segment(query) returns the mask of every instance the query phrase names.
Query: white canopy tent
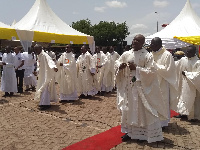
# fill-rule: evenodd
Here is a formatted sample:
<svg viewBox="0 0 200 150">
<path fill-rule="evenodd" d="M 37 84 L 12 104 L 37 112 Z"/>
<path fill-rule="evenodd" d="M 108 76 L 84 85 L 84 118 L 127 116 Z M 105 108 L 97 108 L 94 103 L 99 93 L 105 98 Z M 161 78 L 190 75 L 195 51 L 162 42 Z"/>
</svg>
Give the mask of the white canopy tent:
<svg viewBox="0 0 200 150">
<path fill-rule="evenodd" d="M 146 43 L 149 45 L 153 37 L 159 37 L 162 39 L 163 43 L 164 46 L 168 49 L 172 49 L 184 47 L 190 45 L 190 44 L 179 40 L 173 37 L 182 37 L 195 36 L 200 35 L 200 19 L 193 9 L 191 5 L 190 0 L 187 0 L 185 6 L 180 13 L 169 25 L 159 32 L 156 33 L 147 37 L 146 38 Z"/>
<path fill-rule="evenodd" d="M 52 10 L 47 3 L 46 0 L 36 0 L 34 4 L 28 13 L 18 22 L 13 26 L 17 31 L 19 37 L 21 41 L 23 41 L 22 45 L 24 46 L 25 43 L 29 43 L 27 44 L 30 45 L 32 41 L 45 42 L 53 43 L 74 44 L 89 44 L 94 47 L 94 40 L 93 36 L 90 36 L 80 32 L 74 29 L 61 20 Z M 91 49 L 92 51 L 92 46 Z"/>
<path fill-rule="evenodd" d="M 10 28 L 12 27 L 8 25 L 1 22 L 0 23 L 0 28 Z"/>
</svg>

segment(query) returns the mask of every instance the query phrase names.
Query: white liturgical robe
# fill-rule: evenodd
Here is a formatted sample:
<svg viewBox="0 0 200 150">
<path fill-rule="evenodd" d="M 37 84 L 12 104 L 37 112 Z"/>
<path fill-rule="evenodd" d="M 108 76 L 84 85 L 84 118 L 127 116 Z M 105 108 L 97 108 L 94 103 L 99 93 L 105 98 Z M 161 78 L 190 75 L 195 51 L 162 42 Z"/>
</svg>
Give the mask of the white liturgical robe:
<svg viewBox="0 0 200 150">
<path fill-rule="evenodd" d="M 60 57 L 58 60 L 57 65 L 58 63 L 58 78 L 57 80 L 60 86 L 60 100 L 78 100 L 77 89 L 77 72 L 76 65 L 75 56 L 72 52 L 68 53 L 64 52 Z M 60 63 L 64 64 L 62 65 L 64 66 L 60 66 Z"/>
<path fill-rule="evenodd" d="M 107 55 L 108 63 L 107 63 L 105 68 L 103 80 L 103 84 L 104 84 L 106 88 L 106 92 L 108 92 L 112 91 L 112 90 L 115 86 L 115 78 L 116 80 L 115 74 L 116 70 L 115 65 L 115 61 L 121 56 L 116 52 L 115 51 L 112 53 L 107 53 Z"/>
<path fill-rule="evenodd" d="M 50 105 L 50 101 L 54 102 L 57 100 L 55 86 L 55 72 L 53 69 L 53 68 L 57 68 L 54 61 L 52 59 L 47 53 L 42 50 L 42 51 L 38 56 L 38 70 L 39 68 L 38 81 L 35 95 L 35 99 L 38 100 L 40 100 L 40 105 Z"/>
<path fill-rule="evenodd" d="M 23 54 L 24 58 L 24 66 L 23 66 L 25 70 L 24 75 L 24 85 L 26 86 L 30 85 L 32 86 L 36 86 L 37 81 L 35 75 L 33 73 L 35 68 L 36 58 L 35 54 L 30 53 L 32 54 L 28 54 L 28 52 L 24 52 Z M 32 56 L 34 55 L 34 57 Z"/>
<path fill-rule="evenodd" d="M 168 118 L 167 120 L 163 120 L 161 125 L 164 126 L 168 126 L 168 124 L 170 120 L 170 112 L 171 108 L 174 110 L 176 111 L 177 110 L 178 98 L 178 86 L 177 79 L 176 68 L 175 64 L 174 59 L 169 51 L 167 51 L 163 46 L 159 51 L 155 52 L 152 52 L 154 61 L 154 64 L 155 70 L 158 76 L 158 79 L 162 94 L 165 101 L 166 106 L 168 109 Z M 170 106 L 171 104 L 171 107 Z"/>
<path fill-rule="evenodd" d="M 103 82 L 104 71 L 107 66 L 108 65 L 105 65 L 107 61 L 107 58 L 105 54 L 101 51 L 99 51 L 101 52 L 93 55 L 93 59 L 95 63 L 96 67 L 96 71 L 94 78 L 94 85 L 97 90 L 100 91 L 102 90 Z M 96 66 L 101 66 L 103 67 L 99 68 Z"/>
<path fill-rule="evenodd" d="M 6 63 L 6 65 L 3 65 L 3 69 L 1 81 L 1 91 L 6 92 L 12 92 L 17 93 L 18 89 L 17 91 L 17 81 L 14 65 L 14 55 L 11 53 L 4 53 L 2 58 L 2 62 Z"/>
<path fill-rule="evenodd" d="M 78 58 L 76 64 L 77 62 L 77 69 L 78 85 L 78 91 L 80 94 L 84 94 L 85 96 L 89 95 L 93 95 L 97 94 L 97 92 L 94 88 L 93 77 L 91 74 L 91 73 L 95 73 L 95 69 L 96 69 L 94 61 L 91 54 L 88 52 L 84 53 L 86 54 L 81 54 Z"/>
<path fill-rule="evenodd" d="M 196 119 L 200 120 L 200 108 L 199 110 L 200 104 L 200 61 L 197 56 L 190 58 L 184 57 L 179 60 L 177 65 L 177 69 L 179 76 L 179 95 L 178 112 L 183 115 L 188 115 L 188 119 L 190 120 L 192 119 Z M 182 71 L 184 71 L 186 76 L 182 75 Z"/>
<path fill-rule="evenodd" d="M 154 68 L 152 68 L 153 62 L 152 55 L 145 50 L 147 49 L 143 49 L 136 51 L 132 50 L 124 52 L 122 56 L 116 61 L 116 80 L 117 90 L 118 109 L 120 109 L 122 113 L 122 122 L 121 127 L 123 133 L 127 133 L 130 138 L 132 139 L 147 140 L 149 143 L 163 140 L 162 130 L 161 125 L 161 120 L 166 120 L 168 117 L 168 111 L 165 105 L 164 99 L 163 99 L 156 74 L 154 71 Z M 132 62 L 137 66 L 135 71 L 131 71 L 128 66 L 125 69 L 119 70 L 119 66 L 123 63 L 127 63 Z"/>
</svg>

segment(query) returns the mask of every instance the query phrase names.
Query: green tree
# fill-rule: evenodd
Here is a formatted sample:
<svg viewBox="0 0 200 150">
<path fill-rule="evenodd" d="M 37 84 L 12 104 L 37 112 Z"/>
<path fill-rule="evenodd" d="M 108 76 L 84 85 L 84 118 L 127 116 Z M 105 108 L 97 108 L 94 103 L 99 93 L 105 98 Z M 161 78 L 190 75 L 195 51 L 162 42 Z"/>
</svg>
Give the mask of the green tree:
<svg viewBox="0 0 200 150">
<path fill-rule="evenodd" d="M 72 28 L 76 29 L 78 31 L 86 34 L 91 35 L 92 25 L 90 20 L 88 19 L 84 20 L 81 20 L 76 22 L 72 22 Z"/>
<path fill-rule="evenodd" d="M 126 22 L 121 23 L 117 23 L 117 24 L 113 21 L 114 22 L 101 21 L 93 26 L 91 25 L 91 21 L 88 19 L 84 20 L 82 20 L 75 22 L 72 23 L 72 27 L 77 30 L 81 32 L 89 35 L 94 36 L 95 41 L 96 45 L 107 46 L 111 46 L 119 44 L 121 44 L 130 33 L 128 31 L 128 27 L 126 23 Z"/>
</svg>

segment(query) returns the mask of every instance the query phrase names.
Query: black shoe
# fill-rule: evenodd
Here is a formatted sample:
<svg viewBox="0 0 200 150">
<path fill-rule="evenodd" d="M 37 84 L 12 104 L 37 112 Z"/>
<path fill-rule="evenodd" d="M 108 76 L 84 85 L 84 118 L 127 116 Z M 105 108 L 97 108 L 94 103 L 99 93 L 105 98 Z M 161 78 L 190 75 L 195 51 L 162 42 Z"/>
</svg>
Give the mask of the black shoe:
<svg viewBox="0 0 200 150">
<path fill-rule="evenodd" d="M 127 133 L 122 136 L 120 137 L 123 138 L 127 135 L 127 134 Z"/>
<path fill-rule="evenodd" d="M 125 134 L 122 139 L 122 142 L 125 142 L 131 140 L 131 137 L 128 136 L 128 134 Z"/>
<path fill-rule="evenodd" d="M 199 120 L 195 119 L 192 119 L 188 121 L 192 122 L 197 122 Z"/>
<path fill-rule="evenodd" d="M 39 109 L 42 111 L 45 110 L 49 109 L 51 106 L 52 105 L 41 105 Z"/>
<path fill-rule="evenodd" d="M 182 118 L 182 116 L 180 115 L 176 115 L 178 116 L 174 116 L 174 118 Z"/>
<path fill-rule="evenodd" d="M 83 94 L 82 94 L 78 97 L 81 98 L 85 98 L 87 97 Z"/>
<path fill-rule="evenodd" d="M 6 97 L 11 95 L 7 92 L 4 93 L 6 94 L 1 97 Z"/>
<path fill-rule="evenodd" d="M 10 97 L 14 95 L 14 93 L 12 92 L 10 92 Z"/>
<path fill-rule="evenodd" d="M 105 91 L 101 91 L 101 94 L 99 95 L 104 96 L 105 95 Z"/>
<path fill-rule="evenodd" d="M 36 88 L 34 87 L 32 87 L 32 91 L 36 91 Z"/>
</svg>

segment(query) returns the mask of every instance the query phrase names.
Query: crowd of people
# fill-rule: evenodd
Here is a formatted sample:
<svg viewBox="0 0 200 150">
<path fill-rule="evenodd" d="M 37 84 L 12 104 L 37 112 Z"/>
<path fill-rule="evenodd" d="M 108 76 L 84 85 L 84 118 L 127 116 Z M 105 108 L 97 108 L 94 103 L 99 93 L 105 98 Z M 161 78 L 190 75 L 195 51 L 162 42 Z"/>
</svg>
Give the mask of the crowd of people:
<svg viewBox="0 0 200 150">
<path fill-rule="evenodd" d="M 17 92 L 22 93 L 24 85 L 27 91 L 31 90 L 35 91 L 35 99 L 39 101 L 39 109 L 42 110 L 50 109 L 50 102 L 56 102 L 58 98 L 56 92 L 55 83 L 58 83 L 59 89 L 60 103 L 78 100 L 79 98 L 90 97 L 99 94 L 103 95 L 107 92 L 111 92 L 115 88 L 117 91 L 117 107 L 120 111 L 122 116 L 121 131 L 126 134 L 122 137 L 122 141 L 126 141 L 132 139 L 145 140 L 150 143 L 163 140 L 163 136 L 162 129 L 167 126 L 170 120 L 170 109 L 180 113 L 179 117 L 187 116 L 189 121 L 195 121 L 200 119 L 200 113 L 198 108 L 200 104 L 199 94 L 200 90 L 200 74 L 199 70 L 200 64 L 199 58 L 196 55 L 196 47 L 192 45 L 187 48 L 185 56 L 183 52 L 179 52 L 175 53 L 176 60 L 170 52 L 165 49 L 162 45 L 162 40 L 158 37 L 153 38 L 149 47 L 148 51 L 143 47 L 145 42 L 145 37 L 139 34 L 135 36 L 132 42 L 132 49 L 125 51 L 121 56 L 114 51 L 114 47 L 110 46 L 108 52 L 97 45 L 94 54 L 89 53 L 89 49 L 87 45 L 81 46 L 81 54 L 76 60 L 72 50 L 72 45 L 66 45 L 66 51 L 57 60 L 54 52 L 45 52 L 40 44 L 36 44 L 33 48 L 29 48 L 27 52 L 20 53 L 20 47 L 14 47 L 14 53 L 11 53 L 11 49 L 8 45 L 6 48 L 6 53 L 3 54 L 1 64 L 3 67 L 1 83 L 1 91 L 5 92 L 5 96 L 12 96 Z"/>
</svg>

